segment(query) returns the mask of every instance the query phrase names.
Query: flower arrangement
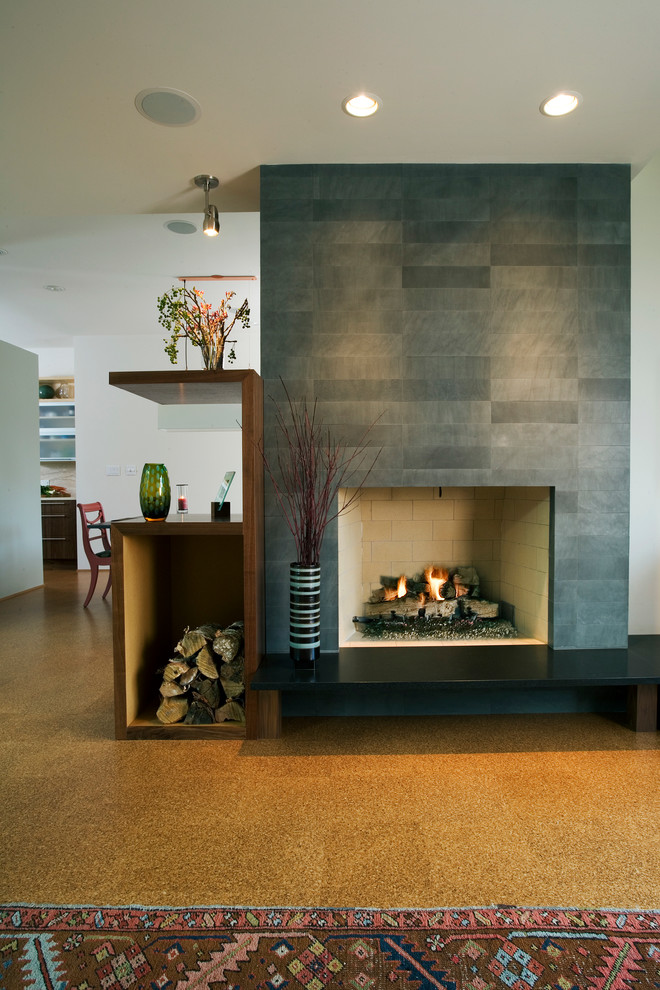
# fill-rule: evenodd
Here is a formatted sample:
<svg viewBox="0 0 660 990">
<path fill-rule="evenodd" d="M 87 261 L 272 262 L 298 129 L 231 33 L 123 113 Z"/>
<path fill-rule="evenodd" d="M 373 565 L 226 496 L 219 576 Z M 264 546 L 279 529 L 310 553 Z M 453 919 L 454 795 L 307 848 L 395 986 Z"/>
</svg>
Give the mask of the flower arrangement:
<svg viewBox="0 0 660 990">
<path fill-rule="evenodd" d="M 233 308 L 230 303 L 236 292 L 228 291 L 217 309 L 212 309 L 211 304 L 205 300 L 203 291 L 194 287 L 190 289 L 184 284 L 165 293 L 158 298 L 159 322 L 168 332 L 170 338 L 164 338 L 165 350 L 174 365 L 178 361 L 178 343 L 181 338 L 189 340 L 192 345 L 201 349 L 205 367 L 209 370 L 215 370 L 222 367 L 225 344 L 238 321 L 245 329 L 250 326 L 250 311 L 247 298 L 238 308 Z M 227 356 L 229 361 L 236 360 L 233 345 Z"/>
<path fill-rule="evenodd" d="M 266 454 L 262 444 L 259 448 L 266 472 L 272 483 L 277 501 L 294 539 L 298 564 L 315 565 L 319 564 L 322 542 L 328 524 L 351 507 L 357 500 L 381 452 L 368 445 L 368 437 L 375 423 L 367 428 L 354 446 L 349 448 L 343 441 L 333 439 L 318 417 L 316 399 L 310 408 L 305 398 L 295 403 L 282 381 L 287 403 L 283 409 L 274 399 L 278 437 L 278 451 L 272 462 Z M 338 499 L 339 490 L 350 486 L 352 491 L 339 506 Z M 361 479 L 355 484 L 357 475 L 362 475 Z"/>
</svg>

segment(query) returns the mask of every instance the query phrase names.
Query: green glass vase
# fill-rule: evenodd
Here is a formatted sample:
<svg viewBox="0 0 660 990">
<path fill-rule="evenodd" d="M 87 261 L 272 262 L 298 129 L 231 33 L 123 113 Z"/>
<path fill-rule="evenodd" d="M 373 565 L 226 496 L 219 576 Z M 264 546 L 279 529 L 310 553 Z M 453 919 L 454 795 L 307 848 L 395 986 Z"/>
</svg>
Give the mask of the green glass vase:
<svg viewBox="0 0 660 990">
<path fill-rule="evenodd" d="M 162 521 L 166 519 L 169 512 L 171 497 L 170 483 L 167 470 L 164 464 L 152 463 L 145 463 L 142 472 L 139 492 L 141 512 L 147 521 Z"/>
</svg>

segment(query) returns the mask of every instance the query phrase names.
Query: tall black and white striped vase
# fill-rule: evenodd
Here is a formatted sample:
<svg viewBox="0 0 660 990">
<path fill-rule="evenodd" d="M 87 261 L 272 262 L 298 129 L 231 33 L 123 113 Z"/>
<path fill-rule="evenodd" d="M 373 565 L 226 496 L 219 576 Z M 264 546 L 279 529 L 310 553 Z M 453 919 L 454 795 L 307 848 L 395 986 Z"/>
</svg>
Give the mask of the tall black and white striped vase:
<svg viewBox="0 0 660 990">
<path fill-rule="evenodd" d="M 294 662 L 294 666 L 299 669 L 312 669 L 320 654 L 320 566 L 295 563 L 290 563 L 290 655 Z"/>
</svg>

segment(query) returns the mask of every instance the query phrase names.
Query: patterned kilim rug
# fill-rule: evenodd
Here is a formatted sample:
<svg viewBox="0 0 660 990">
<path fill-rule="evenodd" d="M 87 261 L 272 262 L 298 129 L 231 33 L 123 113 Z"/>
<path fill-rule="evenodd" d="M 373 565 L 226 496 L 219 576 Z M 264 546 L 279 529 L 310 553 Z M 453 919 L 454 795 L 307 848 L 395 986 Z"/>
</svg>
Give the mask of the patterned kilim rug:
<svg viewBox="0 0 660 990">
<path fill-rule="evenodd" d="M 0 986 L 5 990 L 222 990 L 323 990 L 327 988 L 426 990 L 586 990 L 624 990 L 660 987 L 660 913 L 651 911 L 584 910 L 504 907 L 420 910 L 201 907 L 188 909 L 64 907 L 12 905 L 0 908 Z"/>
</svg>

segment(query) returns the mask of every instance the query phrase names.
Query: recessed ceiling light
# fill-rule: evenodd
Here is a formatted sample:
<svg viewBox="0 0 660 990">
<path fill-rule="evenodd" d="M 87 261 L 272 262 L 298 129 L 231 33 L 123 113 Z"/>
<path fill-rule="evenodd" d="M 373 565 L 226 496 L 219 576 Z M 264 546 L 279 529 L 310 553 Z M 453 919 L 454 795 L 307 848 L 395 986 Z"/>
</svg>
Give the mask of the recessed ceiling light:
<svg viewBox="0 0 660 990">
<path fill-rule="evenodd" d="M 135 106 L 142 115 L 151 121 L 168 126 L 185 126 L 194 123 L 199 117 L 201 113 L 201 108 L 195 99 L 184 92 L 175 89 L 165 88 L 151 88 L 141 91 L 135 98 Z"/>
<path fill-rule="evenodd" d="M 542 114 L 553 117 L 568 114 L 577 108 L 582 99 L 581 94 L 571 91 L 563 91 L 543 101 L 539 108 Z"/>
<path fill-rule="evenodd" d="M 59 285 L 53 284 L 47 284 L 43 286 L 45 290 L 52 292 L 61 292 L 65 291 L 65 288 Z"/>
<path fill-rule="evenodd" d="M 197 231 L 197 227 L 192 223 L 188 221 L 176 220 L 171 220 L 164 224 L 165 228 L 174 233 L 183 235 L 195 233 Z"/>
<path fill-rule="evenodd" d="M 372 115 L 378 110 L 381 103 L 380 99 L 376 95 L 369 93 L 361 93 L 354 96 L 346 98 L 342 103 L 342 109 L 349 115 L 357 117 L 364 117 Z"/>
</svg>

